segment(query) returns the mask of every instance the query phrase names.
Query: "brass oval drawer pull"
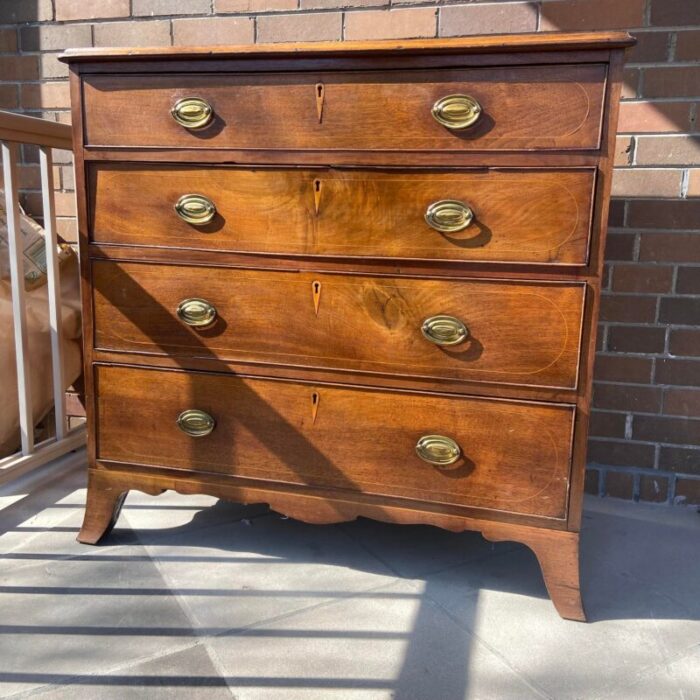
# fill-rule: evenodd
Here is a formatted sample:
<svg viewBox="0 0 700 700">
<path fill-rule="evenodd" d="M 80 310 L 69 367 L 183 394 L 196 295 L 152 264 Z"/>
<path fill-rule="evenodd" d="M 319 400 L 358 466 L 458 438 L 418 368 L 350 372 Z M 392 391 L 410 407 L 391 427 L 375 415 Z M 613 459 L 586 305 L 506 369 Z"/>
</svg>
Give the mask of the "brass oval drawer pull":
<svg viewBox="0 0 700 700">
<path fill-rule="evenodd" d="M 461 94 L 452 94 L 444 97 L 436 101 L 433 106 L 431 112 L 432 116 L 442 125 L 449 129 L 456 130 L 463 130 L 475 124 L 478 120 L 482 112 L 481 106 L 477 100 L 470 96 Z"/>
<path fill-rule="evenodd" d="M 425 220 L 429 226 L 440 232 L 449 233 L 458 232 L 468 227 L 472 222 L 474 218 L 473 210 L 469 206 L 462 202 L 457 200 L 440 200 L 429 205 L 425 214 Z"/>
<path fill-rule="evenodd" d="M 438 466 L 446 466 L 454 463 L 461 457 L 461 450 L 459 446 L 455 441 L 448 437 L 440 435 L 424 435 L 418 441 L 415 448 L 417 454 L 419 458 L 428 463 Z"/>
<path fill-rule="evenodd" d="M 186 129 L 194 130 L 203 128 L 209 124 L 213 117 L 213 110 L 210 104 L 204 99 L 197 97 L 186 97 L 177 101 L 171 110 L 171 114 L 175 121 Z"/>
<path fill-rule="evenodd" d="M 445 346 L 450 346 L 458 344 L 464 341 L 469 336 L 469 331 L 463 322 L 456 318 L 448 315 L 437 315 L 424 320 L 421 327 L 421 331 L 425 338 L 436 345 Z"/>
<path fill-rule="evenodd" d="M 177 421 L 178 428 L 191 437 L 201 437 L 209 435 L 215 428 L 216 423 L 213 417 L 204 411 L 197 409 L 188 409 L 179 414 Z"/>
<path fill-rule="evenodd" d="M 215 321 L 217 313 L 215 306 L 203 299 L 199 298 L 188 298 L 181 301 L 177 308 L 177 316 L 187 325 L 197 328 L 203 328 L 209 326 Z"/>
<path fill-rule="evenodd" d="M 216 214 L 216 208 L 213 202 L 208 198 L 203 195 L 197 194 L 185 194 L 179 198 L 174 207 L 177 214 L 181 219 L 187 223 L 195 225 L 204 225 L 212 221 Z"/>
</svg>

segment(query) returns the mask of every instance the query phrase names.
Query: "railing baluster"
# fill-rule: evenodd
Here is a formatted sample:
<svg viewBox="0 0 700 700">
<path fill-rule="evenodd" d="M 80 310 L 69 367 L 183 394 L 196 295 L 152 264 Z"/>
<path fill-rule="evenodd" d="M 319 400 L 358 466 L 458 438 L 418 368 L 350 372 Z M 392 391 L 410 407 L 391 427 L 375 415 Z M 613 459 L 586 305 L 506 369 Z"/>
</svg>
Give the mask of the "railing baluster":
<svg viewBox="0 0 700 700">
<path fill-rule="evenodd" d="M 33 454 L 34 448 L 34 437 L 28 343 L 25 298 L 25 281 L 23 257 L 23 240 L 21 229 L 18 195 L 17 168 L 17 157 L 18 147 L 16 143 L 2 141 L 2 156 L 7 220 L 13 311 L 14 335 L 16 358 L 20 428 L 22 451 L 23 455 Z"/>
<path fill-rule="evenodd" d="M 63 439 L 66 429 L 65 394 L 64 389 L 62 343 L 61 294 L 58 265 L 57 244 L 52 153 L 50 147 L 40 147 L 41 180 L 45 237 L 49 314 L 51 343 L 53 390 L 55 413 L 56 440 Z"/>
</svg>

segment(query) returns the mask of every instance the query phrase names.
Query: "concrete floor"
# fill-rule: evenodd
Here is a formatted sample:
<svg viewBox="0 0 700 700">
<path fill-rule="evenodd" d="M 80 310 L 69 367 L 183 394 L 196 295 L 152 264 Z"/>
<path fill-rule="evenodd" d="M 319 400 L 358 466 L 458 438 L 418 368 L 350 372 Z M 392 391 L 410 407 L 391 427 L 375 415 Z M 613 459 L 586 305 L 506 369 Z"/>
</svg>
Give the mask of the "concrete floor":
<svg viewBox="0 0 700 700">
<path fill-rule="evenodd" d="M 85 494 L 82 469 L 0 490 L 0 697 L 94 698 L 172 698 L 305 699 L 414 698 L 419 700 L 564 698 L 700 699 L 700 515 L 693 509 L 638 505 L 599 499 L 587 501 L 582 540 L 582 574 L 589 624 L 561 621 L 548 599 L 533 555 L 524 547 L 511 544 L 490 545 L 475 533 L 454 534 L 427 527 L 392 526 L 363 520 L 336 526 L 311 526 L 283 518 L 260 507 L 244 507 L 205 497 L 129 495 L 116 530 L 105 545 L 92 548 L 75 543 Z"/>
</svg>

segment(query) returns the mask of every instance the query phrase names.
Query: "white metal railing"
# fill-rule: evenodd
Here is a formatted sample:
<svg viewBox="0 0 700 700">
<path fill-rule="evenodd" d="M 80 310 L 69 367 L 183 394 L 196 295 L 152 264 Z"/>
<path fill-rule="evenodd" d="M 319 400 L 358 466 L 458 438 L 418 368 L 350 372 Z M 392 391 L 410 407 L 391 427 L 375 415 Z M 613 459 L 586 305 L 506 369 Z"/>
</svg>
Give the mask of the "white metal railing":
<svg viewBox="0 0 700 700">
<path fill-rule="evenodd" d="M 71 128 L 67 125 L 42 119 L 0 111 L 0 137 L 7 220 L 11 281 L 14 339 L 16 355 L 21 451 L 0 460 L 0 484 L 5 482 L 79 447 L 86 441 L 84 425 L 68 431 L 66 415 L 63 370 L 61 300 L 54 192 L 52 148 L 73 150 Z M 31 385 L 32 375 L 29 360 L 25 294 L 25 283 L 17 172 L 18 153 L 21 143 L 39 146 L 42 196 L 45 238 L 55 426 L 55 436 L 35 444 Z"/>
</svg>

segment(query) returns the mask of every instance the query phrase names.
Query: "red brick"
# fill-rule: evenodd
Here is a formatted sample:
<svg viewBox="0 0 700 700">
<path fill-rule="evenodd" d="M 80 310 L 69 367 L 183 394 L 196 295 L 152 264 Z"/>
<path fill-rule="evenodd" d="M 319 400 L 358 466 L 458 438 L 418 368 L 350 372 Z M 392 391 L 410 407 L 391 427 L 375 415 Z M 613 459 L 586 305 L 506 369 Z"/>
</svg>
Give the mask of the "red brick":
<svg viewBox="0 0 700 700">
<path fill-rule="evenodd" d="M 633 485 L 634 481 L 632 475 L 627 473 L 609 471 L 604 474 L 604 491 L 605 495 L 615 498 L 620 498 L 630 500 L 633 496 Z"/>
<path fill-rule="evenodd" d="M 626 414 L 594 410 L 591 415 L 589 430 L 590 437 L 606 437 L 623 439 L 625 436 Z"/>
<path fill-rule="evenodd" d="M 665 503 L 668 499 L 668 478 L 658 475 L 643 475 L 640 477 L 639 492 L 640 501 L 648 502 Z"/>
<path fill-rule="evenodd" d="M 0 79 L 8 81 L 14 81 L 35 80 L 39 78 L 39 62 L 37 56 L 4 56 L 0 58 Z"/>
<path fill-rule="evenodd" d="M 593 406 L 600 409 L 624 411 L 631 411 L 643 413 L 660 413 L 662 404 L 662 391 L 659 387 L 643 386 L 636 386 L 624 384 L 611 384 L 595 383 L 593 397 Z"/>
<path fill-rule="evenodd" d="M 641 71 L 636 68 L 625 68 L 623 71 L 623 83 L 621 93 L 622 100 L 636 98 L 639 94 L 639 88 L 641 75 Z"/>
<path fill-rule="evenodd" d="M 695 0 L 652 0 L 650 18 L 652 26 L 677 26 L 682 27 L 700 24 L 700 14 L 698 10 L 698 6 Z"/>
<path fill-rule="evenodd" d="M 684 31 L 678 32 L 675 53 L 675 60 L 680 61 L 700 61 L 700 30 L 693 30 L 691 31 Z"/>
<path fill-rule="evenodd" d="M 127 21 L 121 22 L 102 22 L 94 25 L 94 42 L 96 47 L 113 46 L 122 46 L 126 47 L 137 46 L 165 46 L 170 45 L 170 22 L 166 20 L 148 20 L 150 21 L 131 22 Z"/>
<path fill-rule="evenodd" d="M 615 141 L 614 164 L 616 166 L 627 166 L 631 164 L 634 145 L 633 140 L 631 136 L 618 136 Z"/>
<path fill-rule="evenodd" d="M 628 211 L 627 225 L 632 228 L 679 229 L 691 230 L 700 227 L 700 201 L 689 200 L 683 201 L 640 200 L 629 202 Z"/>
<path fill-rule="evenodd" d="M 52 0 L 2 0 L 2 24 L 17 24 L 25 22 L 40 21 L 49 21 L 53 20 L 53 11 Z"/>
<path fill-rule="evenodd" d="M 643 384 L 651 382 L 652 367 L 653 363 L 652 359 L 639 357 L 615 355 L 598 354 L 595 361 L 594 378 L 599 381 L 626 382 Z"/>
<path fill-rule="evenodd" d="M 621 169 L 617 168 L 614 172 L 612 183 L 612 195 L 619 197 L 677 197 L 681 195 L 682 175 L 680 169 L 669 169 L 629 168 Z"/>
<path fill-rule="evenodd" d="M 0 109 L 16 109 L 19 105 L 19 92 L 17 84 L 0 84 Z"/>
<path fill-rule="evenodd" d="M 688 474 L 700 475 L 700 449 L 665 446 L 661 446 L 659 456 L 659 469 L 661 469 Z"/>
<path fill-rule="evenodd" d="M 676 282 L 676 292 L 682 294 L 700 294 L 700 267 L 692 266 L 694 267 L 679 267 Z"/>
<path fill-rule="evenodd" d="M 634 260 L 635 250 L 636 235 L 628 233 L 609 233 L 607 237 L 605 251 L 605 259 L 609 261 L 630 261 Z"/>
<path fill-rule="evenodd" d="M 90 47 L 92 43 L 92 32 L 89 24 L 72 24 L 68 25 L 42 25 L 22 28 L 20 34 L 20 42 L 23 51 L 61 51 L 67 48 Z"/>
<path fill-rule="evenodd" d="M 664 136 L 638 137 L 635 152 L 635 164 L 640 165 L 663 165 L 670 164 L 683 165 L 691 163 L 700 163 L 700 141 L 695 136 Z"/>
<path fill-rule="evenodd" d="M 594 468 L 588 468 L 585 473 L 584 490 L 586 494 L 599 495 L 600 487 L 600 471 Z"/>
<path fill-rule="evenodd" d="M 675 356 L 700 356 L 700 330 L 692 329 L 672 329 L 670 334 L 669 349 L 671 354 Z"/>
<path fill-rule="evenodd" d="M 694 479 L 678 478 L 676 484 L 676 494 L 675 499 L 676 503 L 688 505 L 700 505 L 700 479 Z"/>
<path fill-rule="evenodd" d="M 0 28 L 0 52 L 15 52 L 17 49 L 17 33 L 15 27 L 7 27 L 5 28 Z"/>
<path fill-rule="evenodd" d="M 588 461 L 597 464 L 617 466 L 626 466 L 644 468 L 653 468 L 655 453 L 655 445 L 638 443 L 629 441 L 612 441 L 592 439 L 588 444 Z"/>
<path fill-rule="evenodd" d="M 609 209 L 608 223 L 610 227 L 621 227 L 624 223 L 625 205 L 625 201 L 621 199 L 611 199 Z"/>
<path fill-rule="evenodd" d="M 262 43 L 270 43 L 296 41 L 307 41 L 340 40 L 342 32 L 342 13 L 338 12 L 329 13 L 286 15 L 269 15 L 257 17 L 257 42 Z"/>
<path fill-rule="evenodd" d="M 696 326 L 700 325 L 700 297 L 665 297 L 660 300 L 659 320 L 663 323 L 667 323 L 677 325 L 691 325 Z"/>
<path fill-rule="evenodd" d="M 678 415 L 692 417 L 700 417 L 700 389 L 678 388 L 670 388 L 665 390 L 664 398 L 663 413 L 670 415 Z"/>
<path fill-rule="evenodd" d="M 165 16 L 187 14 L 210 14 L 211 4 L 210 0 L 132 0 L 132 14 L 135 16 Z"/>
<path fill-rule="evenodd" d="M 388 4 L 387 0 L 300 0 L 300 9 L 320 9 L 366 7 L 386 6 Z"/>
<path fill-rule="evenodd" d="M 56 21 L 63 21 L 87 20 L 91 19 L 106 18 L 128 17 L 130 13 L 129 6 L 129 0 L 101 0 L 98 2 L 88 2 L 85 0 L 55 0 Z"/>
<path fill-rule="evenodd" d="M 664 384 L 680 386 L 700 386 L 700 360 L 696 360 L 669 358 L 658 358 L 655 371 L 655 382 L 658 384 Z"/>
<path fill-rule="evenodd" d="M 700 95 L 700 67 L 692 66 L 680 66 L 678 67 L 662 67 L 646 69 L 644 74 L 643 93 L 644 97 L 669 97 L 677 99 L 683 97 L 696 97 Z"/>
<path fill-rule="evenodd" d="M 70 101 L 68 81 L 57 81 L 51 82 L 24 84 L 21 87 L 21 104 L 23 108 L 29 110 L 38 109 L 66 108 L 70 107 Z"/>
<path fill-rule="evenodd" d="M 457 36 L 502 33 L 528 32 L 537 30 L 537 11 L 535 6 L 530 3 L 521 3 L 495 4 L 474 4 L 442 7 L 440 11 L 439 26 L 439 36 Z"/>
<path fill-rule="evenodd" d="M 662 62 L 668 60 L 671 32 L 651 31 L 643 31 L 637 30 L 633 33 L 638 43 L 628 51 L 626 57 L 627 63 L 656 62 Z"/>
<path fill-rule="evenodd" d="M 685 445 L 700 445 L 700 420 L 685 418 L 673 418 L 662 416 L 651 416 L 642 415 L 634 417 L 633 426 L 633 435 L 634 439 L 656 442 Z"/>
<path fill-rule="evenodd" d="M 660 327 L 640 326 L 626 326 L 611 326 L 608 331 L 608 350 L 614 352 L 653 354 L 660 354 L 664 352 L 665 344 L 665 329 Z"/>
<path fill-rule="evenodd" d="M 655 321 L 656 311 L 656 301 L 655 297 L 633 295 L 609 294 L 602 294 L 600 315 L 601 321 L 636 323 L 649 323 Z"/>
<path fill-rule="evenodd" d="M 215 0 L 214 10 L 218 13 L 255 12 L 265 12 L 297 9 L 297 0 Z"/>
<path fill-rule="evenodd" d="M 608 0 L 560 0 L 542 3 L 541 9 L 540 30 L 545 31 L 568 30 L 586 30 L 640 27 L 644 25 L 644 13 L 646 0 L 616 0 L 612 2 Z"/>
<path fill-rule="evenodd" d="M 68 66 L 57 59 L 60 54 L 54 53 L 44 53 L 39 55 L 40 63 L 40 71 L 42 80 L 68 77 Z"/>
<path fill-rule="evenodd" d="M 254 42 L 254 19 L 249 17 L 215 17 L 203 19 L 172 19 L 173 44 L 186 46 L 209 45 L 242 44 L 250 44 Z"/>
<path fill-rule="evenodd" d="M 689 177 L 687 193 L 687 197 L 700 197 L 700 168 L 694 168 L 689 170 Z"/>
<path fill-rule="evenodd" d="M 618 133 L 671 132 L 687 132 L 690 128 L 690 117 L 692 102 L 672 102 L 626 101 L 621 103 L 620 108 L 618 126 Z"/>
<path fill-rule="evenodd" d="M 673 267 L 664 265 L 618 264 L 614 264 L 612 287 L 613 291 L 637 293 L 665 293 L 672 291 L 673 279 Z"/>
<path fill-rule="evenodd" d="M 691 234 L 677 234 L 655 233 L 641 235 L 640 252 L 640 259 L 644 261 L 669 262 L 700 262 L 700 237 L 697 233 Z"/>
<path fill-rule="evenodd" d="M 345 17 L 345 38 L 349 40 L 358 39 L 389 39 L 419 37 L 434 37 L 436 32 L 436 10 L 432 8 L 415 8 L 413 9 L 400 9 L 388 11 L 372 11 L 347 13 Z"/>
</svg>

